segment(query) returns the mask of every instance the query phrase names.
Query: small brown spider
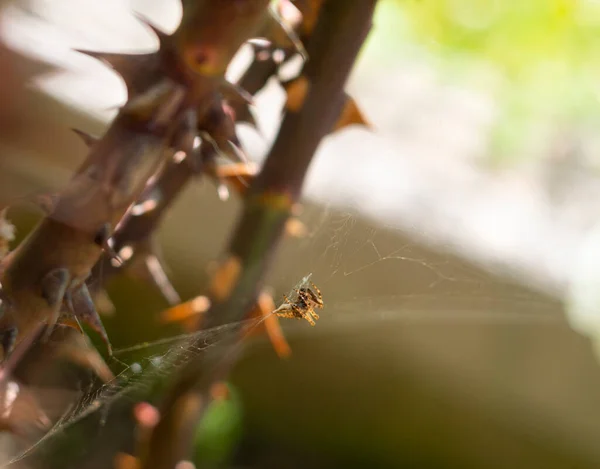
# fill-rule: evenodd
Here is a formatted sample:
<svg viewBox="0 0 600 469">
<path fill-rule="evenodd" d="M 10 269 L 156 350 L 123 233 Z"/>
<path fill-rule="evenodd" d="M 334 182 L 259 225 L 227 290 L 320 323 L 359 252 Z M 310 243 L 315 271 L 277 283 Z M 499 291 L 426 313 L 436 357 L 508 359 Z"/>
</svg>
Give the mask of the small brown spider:
<svg viewBox="0 0 600 469">
<path fill-rule="evenodd" d="M 319 315 L 315 312 L 315 308 L 322 309 L 324 305 L 321 292 L 315 284 L 310 282 L 315 291 L 307 287 L 296 289 L 297 297 L 296 301 L 292 302 L 286 295 L 283 295 L 285 302 L 273 312 L 278 316 L 284 318 L 306 319 L 312 326 L 315 326 L 315 320 L 319 320 Z"/>
</svg>

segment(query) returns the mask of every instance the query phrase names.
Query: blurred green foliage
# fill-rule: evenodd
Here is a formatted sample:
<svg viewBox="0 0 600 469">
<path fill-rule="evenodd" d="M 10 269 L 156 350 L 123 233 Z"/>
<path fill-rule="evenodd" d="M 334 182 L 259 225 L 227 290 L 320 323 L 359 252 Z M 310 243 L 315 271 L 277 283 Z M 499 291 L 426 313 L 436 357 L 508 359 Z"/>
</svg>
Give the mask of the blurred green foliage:
<svg viewBox="0 0 600 469">
<path fill-rule="evenodd" d="M 237 392 L 229 383 L 228 386 L 230 395 L 227 400 L 217 400 L 212 402 L 200 424 L 197 428 L 194 449 L 195 454 L 194 462 L 198 468 L 207 467 L 221 467 L 226 465 L 233 456 L 235 448 L 243 435 L 242 418 L 242 405 Z"/>
<path fill-rule="evenodd" d="M 495 98 L 499 107 L 496 131 L 492 141 L 496 156 L 517 157 L 530 137 L 543 140 L 553 133 L 557 125 L 570 127 L 588 123 L 596 124 L 600 115 L 598 108 L 598 86 L 600 82 L 600 1 L 596 0 L 384 0 L 379 6 L 373 40 L 387 56 L 396 59 L 415 46 L 433 63 L 441 68 L 442 76 L 470 87 L 481 88 Z"/>
</svg>

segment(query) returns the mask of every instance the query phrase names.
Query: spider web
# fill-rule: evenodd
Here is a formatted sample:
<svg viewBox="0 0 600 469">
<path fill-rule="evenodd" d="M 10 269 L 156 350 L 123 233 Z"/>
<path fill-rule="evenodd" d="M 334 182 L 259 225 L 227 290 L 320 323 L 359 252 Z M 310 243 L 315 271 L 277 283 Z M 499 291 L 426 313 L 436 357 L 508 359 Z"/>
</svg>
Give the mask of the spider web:
<svg viewBox="0 0 600 469">
<path fill-rule="evenodd" d="M 261 325 L 267 318 L 249 319 L 193 333 L 177 335 L 114 350 L 112 358 L 108 362 L 112 368 L 122 368 L 111 381 L 85 393 L 74 403 L 68 409 L 40 439 L 13 457 L 4 462 L 0 461 L 3 467 L 12 466 L 32 455 L 64 434 L 90 416 L 98 415 L 98 426 L 105 426 L 108 414 L 114 404 L 127 402 L 134 404 L 145 396 L 149 398 L 157 381 L 173 376 L 187 363 L 210 348 L 218 346 L 225 337 L 234 334 L 238 335 L 241 328 L 251 330 Z M 296 298 L 295 290 L 307 286 L 312 274 L 308 274 L 289 290 L 287 297 Z M 224 355 L 234 352 L 242 344 L 238 341 L 233 346 L 223 350 Z"/>
<path fill-rule="evenodd" d="M 301 257 L 312 271 L 286 291 L 288 297 L 295 298 L 295 291 L 314 281 L 324 294 L 325 308 L 317 325 L 321 329 L 353 332 L 367 322 L 371 324 L 460 323 L 477 323 L 539 325 L 561 323 L 561 318 L 548 313 L 548 303 L 531 292 L 514 292 L 498 295 L 486 288 L 492 282 L 487 275 L 446 255 L 425 254 L 424 250 L 413 242 L 403 242 L 395 248 L 396 239 L 383 239 L 395 233 L 382 234 L 382 229 L 369 226 L 350 212 L 342 212 L 326 207 L 306 214 L 305 221 L 311 228 L 306 238 L 293 242 L 293 258 Z M 248 320 L 190 334 L 182 334 L 115 350 L 110 366 L 121 369 L 113 380 L 84 394 L 53 426 L 39 441 L 6 462 L 4 466 L 11 466 L 34 454 L 91 415 L 98 415 L 98 425 L 103 426 L 115 403 L 134 402 L 141 396 L 148 395 L 158 380 L 173 376 L 178 368 L 221 342 L 228 334 L 237 333 L 241 325 L 251 328 L 259 326 L 266 318 Z M 410 285 L 405 293 L 394 282 L 384 291 L 372 293 L 368 289 L 353 288 L 354 283 L 363 284 L 370 275 L 383 275 L 390 268 L 408 270 L 409 275 L 420 278 L 418 292 Z M 282 286 L 295 276 L 301 265 L 281 275 L 279 262 L 273 276 L 281 279 L 278 286 Z M 311 332 L 303 322 L 287 321 L 290 336 Z M 335 294 L 327 291 L 336 283 L 354 294 L 343 293 L 336 299 L 331 299 Z M 434 307 L 441 302 L 447 303 L 443 309 Z M 284 252 L 281 257 L 286 258 L 290 253 Z M 324 248 L 318 247 L 325 239 Z"/>
<path fill-rule="evenodd" d="M 317 343 L 345 334 L 358 341 L 367 339 L 372 330 L 391 329 L 417 324 L 434 325 L 447 324 L 470 325 L 477 324 L 508 325 L 526 328 L 564 325 L 564 320 L 551 300 L 518 284 L 522 279 L 494 277 L 449 253 L 457 250 L 452 246 L 441 246 L 435 236 L 413 226 L 399 226 L 392 214 L 366 217 L 375 203 L 363 194 L 362 198 L 352 193 L 345 193 L 334 183 L 354 167 L 363 172 L 356 177 L 368 180 L 370 172 L 382 179 L 392 162 L 381 159 L 367 168 L 363 163 L 368 153 L 352 147 L 354 140 L 337 147 L 341 156 L 336 160 L 327 142 L 313 164 L 313 178 L 307 181 L 307 193 L 318 205 L 312 205 L 309 198 L 301 218 L 309 231 L 303 239 L 287 240 L 267 281 L 277 292 L 277 299 L 285 293 L 293 299 L 295 290 L 312 281 L 322 290 L 325 306 L 314 330 L 303 321 L 283 321 L 288 339 L 293 343 L 309 336 Z M 91 416 L 96 417 L 98 427 L 102 430 L 115 407 L 122 403 L 132 403 L 152 390 L 158 380 L 166 380 L 186 363 L 220 344 L 240 327 L 258 327 L 265 319 L 253 319 L 200 332 L 167 337 L 115 350 L 110 366 L 118 373 L 113 381 L 86 391 L 40 440 L 7 461 L 4 466 L 26 465 L 29 458 L 54 443 Z M 235 202 L 220 204 L 212 185 L 195 186 L 173 211 L 172 217 L 164 228 L 166 249 L 173 260 L 171 266 L 192 278 L 210 261 L 214 252 L 223 252 L 223 241 L 237 215 L 234 210 Z M 246 138 L 251 155 L 265 153 L 266 141 L 272 141 L 277 125 L 269 125 L 269 119 L 278 120 L 283 96 L 264 93 L 257 99 L 258 117 L 267 134 L 265 141 L 258 142 L 255 136 Z M 198 234 L 202 229 L 189 220 L 215 220 L 210 214 L 219 212 L 221 217 L 199 243 Z M 322 177 L 331 191 L 325 192 L 317 180 Z M 410 185 L 409 177 L 397 184 L 398 188 Z M 402 199 L 402 190 L 387 196 Z M 118 307 L 117 314 L 128 314 L 128 310 Z M 86 445 L 96 447 L 96 441 L 91 440 Z M 374 188 L 380 179 L 369 181 Z"/>
<path fill-rule="evenodd" d="M 364 326 L 386 328 L 418 324 L 481 324 L 541 327 L 565 323 L 561 316 L 552 313 L 552 305 L 547 299 L 508 280 L 495 278 L 455 256 L 432 249 L 424 232 L 419 243 L 397 229 L 361 217 L 356 210 L 340 210 L 335 203 L 313 205 L 307 200 L 301 219 L 309 230 L 304 237 L 286 241 L 267 281 L 281 296 L 296 297 L 295 290 L 314 282 L 323 293 L 325 306 L 314 330 L 303 321 L 284 321 L 287 336 L 291 341 L 312 334 L 317 338 L 342 333 L 365 337 Z M 90 417 L 95 417 L 98 427 L 103 428 L 115 406 L 139 402 L 140 396 L 149 395 L 156 383 L 175 375 L 180 367 L 219 344 L 242 326 L 251 328 L 260 326 L 266 318 L 225 325 L 214 329 L 169 337 L 116 349 L 109 365 L 118 372 L 114 380 L 84 393 L 41 439 L 5 462 L 3 466 L 37 467 L 35 462 L 28 466 L 29 458 L 54 446 L 57 440 L 68 439 L 70 431 Z M 182 203 L 173 208 L 172 222 L 164 226 L 166 244 L 171 247 L 172 266 L 192 274 L 213 259 L 195 251 L 190 247 L 197 244 L 197 233 L 194 229 L 182 230 L 176 228 L 189 219 L 206 219 L 219 203 L 224 216 L 223 232 L 236 217 L 235 202 L 221 203 L 211 183 L 193 187 Z M 219 225 L 214 227 L 215 233 L 206 239 L 202 252 L 222 252 L 224 247 Z M 127 314 L 126 310 L 117 309 L 117 314 Z M 232 351 L 223 348 L 224 355 Z"/>
</svg>

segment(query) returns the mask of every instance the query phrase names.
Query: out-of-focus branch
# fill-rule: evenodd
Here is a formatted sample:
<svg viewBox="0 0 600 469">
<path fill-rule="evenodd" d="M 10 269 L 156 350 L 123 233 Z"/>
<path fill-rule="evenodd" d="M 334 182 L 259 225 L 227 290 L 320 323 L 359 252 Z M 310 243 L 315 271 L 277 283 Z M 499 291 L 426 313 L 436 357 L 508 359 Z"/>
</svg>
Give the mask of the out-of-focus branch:
<svg viewBox="0 0 600 469">
<path fill-rule="evenodd" d="M 170 80 L 162 80 L 140 95 L 139 100 L 124 107 L 102 139 L 92 147 L 89 155 L 69 184 L 62 192 L 51 212 L 27 238 L 3 260 L 2 279 L 3 315 L 0 321 L 0 331 L 5 354 L 40 322 L 54 326 L 67 305 L 80 320 L 87 323 L 107 339 L 101 323 L 89 301 L 84 281 L 101 254 L 103 245 L 130 204 L 138 198 L 147 180 L 160 166 L 169 128 L 182 103 L 183 90 Z"/>
<path fill-rule="evenodd" d="M 362 0 L 356 3 L 345 0 L 329 0 L 324 5 L 307 49 L 310 57 L 304 71 L 309 87 L 301 109 L 287 112 L 277 139 L 260 174 L 252 185 L 246 197 L 242 217 L 236 228 L 222 269 L 225 285 L 215 283 L 211 291 L 213 305 L 201 322 L 202 329 L 243 321 L 256 302 L 261 286 L 264 273 L 268 267 L 278 245 L 286 221 L 300 194 L 307 169 L 320 142 L 333 126 L 344 98 L 344 85 L 361 46 L 370 28 L 376 0 Z M 211 349 L 187 362 L 173 384 L 162 405 L 161 418 L 141 456 L 144 469 L 172 469 L 189 455 L 193 432 L 210 399 L 210 387 L 225 376 L 236 358 L 239 338 L 235 333 L 222 339 L 221 346 Z"/>
<path fill-rule="evenodd" d="M 248 180 L 253 174 L 249 166 L 232 174 L 221 174 L 219 167 L 213 164 L 215 149 L 206 143 L 192 155 L 187 155 L 186 160 L 169 162 L 163 171 L 152 184 L 138 202 L 140 213 L 129 217 L 119 227 L 112 240 L 115 249 L 118 253 L 123 247 L 128 246 L 132 249 L 131 257 L 122 265 L 112 259 L 109 254 L 105 254 L 95 267 L 92 277 L 94 287 L 98 288 L 114 275 L 125 268 L 139 257 L 155 255 L 148 251 L 149 241 L 167 210 L 190 182 L 206 173 L 218 181 L 229 181 L 234 184 Z M 237 88 L 251 96 L 259 92 L 278 71 L 279 65 L 275 59 L 271 45 L 263 47 L 257 44 L 254 48 L 255 56 L 253 61 L 237 83 Z M 230 117 L 234 117 L 236 122 L 246 122 L 255 124 L 248 102 L 242 99 L 228 99 L 225 95 L 226 103 L 235 111 L 233 116 L 224 116 L 216 110 L 217 117 L 200 123 L 199 130 L 213 135 L 220 134 L 220 143 L 238 140 Z M 284 52 L 284 60 L 295 53 L 295 47 L 288 47 Z M 176 295 L 166 294 L 167 300 L 171 303 L 176 302 Z M 120 55 L 117 68 L 127 69 Z M 171 286 L 163 285 L 160 290 L 172 292 Z M 217 98 L 213 103 L 213 107 L 221 105 L 221 99 Z M 275 48 L 275 39 L 267 37 Z"/>
</svg>

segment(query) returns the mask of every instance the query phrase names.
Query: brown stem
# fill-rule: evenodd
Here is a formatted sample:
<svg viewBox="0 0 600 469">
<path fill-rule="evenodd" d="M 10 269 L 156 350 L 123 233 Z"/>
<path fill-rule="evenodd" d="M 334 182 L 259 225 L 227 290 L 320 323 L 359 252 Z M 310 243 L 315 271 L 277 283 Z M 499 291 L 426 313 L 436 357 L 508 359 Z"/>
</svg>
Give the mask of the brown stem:
<svg viewBox="0 0 600 469">
<path fill-rule="evenodd" d="M 135 244 L 146 242 L 157 228 L 168 209 L 192 180 L 198 179 L 202 177 L 201 162 L 197 164 L 179 163 L 170 160 L 149 191 L 156 195 L 156 206 L 147 212 L 140 216 L 129 217 L 116 233 L 112 240 L 116 251 L 127 245 L 132 245 L 134 250 L 134 257 L 137 253 Z M 253 61 L 238 83 L 239 87 L 253 96 L 264 87 L 270 78 L 277 74 L 278 66 L 270 54 L 268 58 Z M 122 270 L 119 264 L 112 262 L 111 256 L 105 253 L 93 269 L 92 276 L 92 285 L 97 288 L 105 284 L 111 278 Z"/>
<path fill-rule="evenodd" d="M 140 196 L 147 179 L 159 168 L 170 122 L 176 117 L 183 98 L 183 90 L 171 82 L 166 81 L 149 91 L 141 109 L 136 105 L 123 108 L 103 138 L 91 150 L 89 155 L 76 174 L 61 194 L 53 211 L 5 260 L 7 264 L 2 273 L 2 296 L 7 300 L 0 324 L 0 333 L 5 338 L 18 331 L 17 343 L 40 322 L 53 326 L 65 298 L 80 287 L 101 254 L 101 237 L 106 237 L 133 201 Z M 10 342 L 5 342 L 5 352 L 10 351 Z"/>
<path fill-rule="evenodd" d="M 238 322 L 244 319 L 256 301 L 264 273 L 273 257 L 292 207 L 300 194 L 305 175 L 314 153 L 322 139 L 331 130 L 344 96 L 344 85 L 361 46 L 370 28 L 373 11 L 377 0 L 330 0 L 324 4 L 313 35 L 307 49 L 311 59 L 305 67 L 305 75 L 311 83 L 304 105 L 298 112 L 288 112 L 283 122 L 280 132 L 261 173 L 251 188 L 246 200 L 242 216 L 229 247 L 228 258 L 232 264 L 240 263 L 241 270 L 233 282 L 231 295 L 221 301 L 216 297 L 201 326 L 207 328 Z M 209 389 L 217 381 L 223 379 L 234 362 L 239 348 L 238 334 L 228 334 L 219 345 L 193 357 L 185 365 L 169 391 L 162 406 L 161 419 L 154 431 L 141 458 L 143 469 L 173 469 L 177 463 L 189 456 L 195 424 L 202 415 L 210 399 Z M 199 349 L 204 348 L 203 340 L 194 345 Z"/>
</svg>

